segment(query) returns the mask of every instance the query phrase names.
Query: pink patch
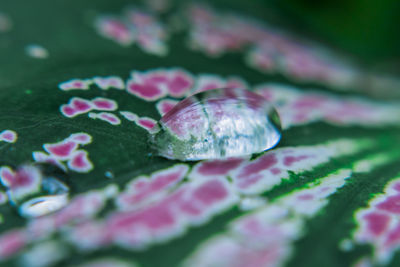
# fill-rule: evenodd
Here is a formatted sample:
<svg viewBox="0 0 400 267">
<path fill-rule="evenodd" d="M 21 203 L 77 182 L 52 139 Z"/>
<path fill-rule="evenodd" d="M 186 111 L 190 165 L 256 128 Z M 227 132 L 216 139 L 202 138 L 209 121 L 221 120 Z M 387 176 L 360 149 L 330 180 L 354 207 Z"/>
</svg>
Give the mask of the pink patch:
<svg viewBox="0 0 400 267">
<path fill-rule="evenodd" d="M 136 121 L 137 125 L 149 131 L 150 131 L 154 128 L 157 123 L 156 121 L 150 118 L 145 117 L 141 117 Z"/>
<path fill-rule="evenodd" d="M 156 107 L 160 115 L 162 116 L 169 112 L 169 111 L 179 102 L 175 100 L 163 99 L 165 100 L 160 100 L 156 105 Z"/>
<path fill-rule="evenodd" d="M 100 223 L 93 221 L 89 221 L 78 225 L 70 230 L 67 238 L 73 242 L 76 246 L 84 251 L 93 250 L 109 244 L 111 236 L 109 235 L 107 231 L 104 231 L 104 226 Z M 89 265 L 92 267 L 112 267 L 115 265 L 108 265 L 104 264 L 104 266 L 100 264 L 96 265 Z"/>
<path fill-rule="evenodd" d="M 145 83 L 157 85 L 161 85 L 167 83 L 169 79 L 168 76 L 168 72 L 162 69 L 158 70 L 158 69 L 154 70 L 153 70 L 142 73 L 138 72 L 133 72 L 133 76 L 137 81 L 141 83 Z"/>
<path fill-rule="evenodd" d="M 131 80 L 129 80 L 127 86 L 127 90 L 129 93 L 134 95 L 144 100 L 149 101 L 154 101 L 159 99 L 165 96 L 166 95 L 166 91 L 164 87 L 158 85 L 153 83 L 145 83 L 141 84 L 139 83 L 135 83 L 135 81 Z"/>
<path fill-rule="evenodd" d="M 168 229 L 173 227 L 176 222 L 172 212 L 170 208 L 166 205 L 161 204 L 133 213 L 133 212 L 122 214 L 112 216 L 107 228 L 113 229 L 114 235 L 123 234 L 124 231 L 127 238 L 130 229 L 134 230 L 136 228 L 142 227 L 156 235 L 163 231 L 167 231 Z"/>
<path fill-rule="evenodd" d="M 97 110 L 101 110 L 112 111 L 117 109 L 118 107 L 117 103 L 113 100 L 108 99 L 104 98 L 97 97 L 91 101 L 93 105 L 93 109 Z"/>
<path fill-rule="evenodd" d="M 92 170 L 93 169 L 93 165 L 89 159 L 88 160 L 88 155 L 86 151 L 82 150 L 78 150 L 74 152 L 71 158 L 68 162 L 68 167 L 72 170 L 76 171 L 77 172 L 86 173 Z"/>
<path fill-rule="evenodd" d="M 307 200 L 312 200 L 314 199 L 314 195 L 310 194 L 302 194 L 297 197 L 299 199 L 297 200 L 309 201 Z"/>
<path fill-rule="evenodd" d="M 120 111 L 120 114 L 125 118 L 130 121 L 131 121 L 135 122 L 138 118 L 138 114 L 137 116 L 135 113 L 128 111 Z"/>
<path fill-rule="evenodd" d="M 376 236 L 380 235 L 387 229 L 390 219 L 388 215 L 380 213 L 374 212 L 376 213 L 371 213 L 367 214 L 363 217 L 366 221 L 369 232 Z"/>
<path fill-rule="evenodd" d="M 393 106 L 387 105 L 383 105 L 370 101 L 353 98 L 345 99 L 332 95 L 313 92 L 303 92 L 287 86 L 272 84 L 270 85 L 264 85 L 256 91 L 259 92 L 270 100 L 277 107 L 283 124 L 285 128 L 290 126 L 304 124 L 309 122 L 322 120 L 336 124 L 345 125 L 356 124 L 368 126 L 390 124 L 398 122 L 397 109 Z"/>
<path fill-rule="evenodd" d="M 43 146 L 46 151 L 50 153 L 50 155 L 40 151 L 33 151 L 32 155 L 35 161 L 40 162 L 47 162 L 55 165 L 59 167 L 64 170 L 67 169 L 63 162 L 64 161 L 71 160 L 74 156 L 75 152 L 77 151 L 78 145 L 85 145 L 91 143 L 92 138 L 89 134 L 82 132 L 78 133 L 71 134 L 71 135 L 65 139 L 57 143 L 49 144 L 44 144 Z"/>
<path fill-rule="evenodd" d="M 175 97 L 180 97 L 184 96 L 187 92 L 189 92 L 192 87 L 194 83 L 193 77 L 188 73 L 181 71 L 171 71 L 169 79 L 167 83 L 168 92 L 170 96 Z"/>
<path fill-rule="evenodd" d="M 81 80 L 79 79 L 73 79 L 59 84 L 59 88 L 62 90 L 66 91 L 71 90 L 87 90 L 89 89 L 91 84 L 92 84 L 92 80 L 90 79 Z"/>
<path fill-rule="evenodd" d="M 37 172 L 31 171 L 31 168 L 28 169 L 25 168 L 17 170 L 16 174 L 13 179 L 11 184 L 9 184 L 9 186 L 12 190 L 13 189 L 20 187 L 28 187 L 32 185 L 37 179 L 38 181 L 38 176 L 39 176 Z"/>
<path fill-rule="evenodd" d="M 396 223 L 398 224 L 389 232 L 385 241 L 385 246 L 392 247 L 396 246 L 400 244 L 400 223 Z"/>
<path fill-rule="evenodd" d="M 93 119 L 99 119 L 107 122 L 113 125 L 117 125 L 121 124 L 121 122 L 119 118 L 115 115 L 111 113 L 105 112 L 98 113 L 98 114 L 91 112 L 90 114 L 89 112 L 89 117 Z"/>
<path fill-rule="evenodd" d="M 38 168 L 30 165 L 25 165 L 14 171 L 10 167 L 4 166 L 0 168 L 0 180 L 3 185 L 9 189 L 8 193 L 10 194 L 12 199 L 16 200 L 20 200 L 24 197 L 38 192 L 42 181 L 42 174 Z"/>
<path fill-rule="evenodd" d="M 4 141 L 10 143 L 15 143 L 17 140 L 17 133 L 15 131 L 11 130 L 5 130 L 0 133 L 0 141 Z"/>
<path fill-rule="evenodd" d="M 83 133 L 76 133 L 69 136 L 67 140 L 70 140 L 78 144 L 86 145 L 87 144 L 91 143 L 92 139 L 92 138 L 89 134 Z"/>
<path fill-rule="evenodd" d="M 216 180 L 212 180 L 206 183 L 205 183 L 193 191 L 193 195 L 194 199 L 198 201 L 204 205 L 209 206 L 216 202 L 220 201 L 227 197 L 228 196 L 228 192 L 224 185 L 219 182 L 221 181 Z"/>
<path fill-rule="evenodd" d="M 282 171 L 278 168 L 271 168 L 270 170 L 272 174 L 277 175 L 281 173 Z"/>
<path fill-rule="evenodd" d="M 394 253 L 398 250 L 400 242 L 400 226 L 398 218 L 399 212 L 399 202 L 400 196 L 398 190 L 399 178 L 395 178 L 386 186 L 383 194 L 380 194 L 371 200 L 369 206 L 357 212 L 356 217 L 358 220 L 358 227 L 354 234 L 354 238 L 360 243 L 364 244 L 366 243 L 372 245 L 374 249 L 373 260 L 380 265 L 384 265 L 392 259 Z"/>
<path fill-rule="evenodd" d="M 228 189 L 226 183 L 219 180 L 209 180 L 199 184 L 183 186 L 177 191 L 161 199 L 156 203 L 150 206 L 137 210 L 115 213 L 109 217 L 108 221 L 105 228 L 112 233 L 113 238 L 116 243 L 124 246 L 133 247 L 143 247 L 158 240 L 163 240 L 179 235 L 182 229 L 187 225 L 197 224 L 204 221 L 219 210 L 231 205 L 232 199 L 232 194 Z"/>
<path fill-rule="evenodd" d="M 74 151 L 78 148 L 78 144 L 72 141 L 61 141 L 63 142 L 52 144 L 44 144 L 43 146 L 45 150 L 56 158 L 64 160 L 70 158 L 73 152 Z"/>
<path fill-rule="evenodd" d="M 97 21 L 96 26 L 99 32 L 104 36 L 117 42 L 122 45 L 128 45 L 132 43 L 133 41 L 133 35 L 129 29 L 124 23 L 117 19 L 104 17 L 102 18 L 101 18 Z"/>
<path fill-rule="evenodd" d="M 70 118 L 78 115 L 83 114 L 91 110 L 92 110 L 92 106 L 91 102 L 81 98 L 76 97 L 72 97 L 74 98 L 71 98 L 68 104 L 61 105 L 60 110 L 63 115 Z"/>
<path fill-rule="evenodd" d="M 111 76 L 107 77 L 94 77 L 93 80 L 96 85 L 100 88 L 104 90 L 108 90 L 110 88 L 114 88 L 119 89 L 121 90 L 125 88 L 125 86 L 124 82 L 120 77 L 116 76 Z"/>
<path fill-rule="evenodd" d="M 32 151 L 32 156 L 35 162 L 45 162 L 57 166 L 61 169 L 65 171 L 67 170 L 66 166 L 62 163 L 60 159 L 55 157 L 54 155 L 50 155 L 40 151 L 34 151 L 33 153 Z"/>
<path fill-rule="evenodd" d="M 378 203 L 377 207 L 378 209 L 386 211 L 397 214 L 400 214 L 400 195 L 394 195 L 396 196 L 391 196 L 387 198 L 386 199 L 383 203 L 382 201 L 379 205 Z"/>
<path fill-rule="evenodd" d="M 400 183 L 396 183 L 395 185 L 394 183 L 393 189 L 399 192 L 400 192 Z"/>
<path fill-rule="evenodd" d="M 124 209 L 133 209 L 138 207 L 143 202 L 147 202 L 153 200 L 157 197 L 166 193 L 168 189 L 174 186 L 184 178 L 189 168 L 185 165 L 175 165 L 174 167 L 157 172 L 152 174 L 150 178 L 144 177 L 140 177 L 133 179 L 132 183 L 128 186 L 127 190 L 118 197 L 117 201 L 120 207 Z"/>
<path fill-rule="evenodd" d="M 0 236 L 0 259 L 4 260 L 12 256 L 20 251 L 24 247 L 27 242 L 27 235 L 24 231 L 20 230 L 14 230 L 4 233 Z"/>
<path fill-rule="evenodd" d="M 298 162 L 304 159 L 306 159 L 309 157 L 305 155 L 300 155 L 302 156 L 288 156 L 284 157 L 283 164 L 286 166 L 291 166 L 293 163 Z"/>
<path fill-rule="evenodd" d="M 79 112 L 81 112 L 83 113 L 88 111 L 92 109 L 92 105 L 87 100 L 78 98 L 76 97 L 77 98 L 72 98 L 70 102 L 72 107 Z"/>
<path fill-rule="evenodd" d="M 200 176 L 205 176 L 222 175 L 226 175 L 232 170 L 237 168 L 243 161 L 243 159 L 237 158 L 232 158 L 234 159 L 221 160 L 209 161 L 205 161 L 201 162 L 194 167 L 194 171 L 198 172 L 199 177 Z"/>
<path fill-rule="evenodd" d="M 275 61 L 273 56 L 270 51 L 268 51 L 261 49 L 255 49 L 251 51 L 250 51 L 248 55 L 248 61 L 249 65 L 259 69 L 260 70 L 264 72 L 269 72 L 273 71 L 276 67 L 277 65 Z"/>
<path fill-rule="evenodd" d="M 322 105 L 324 105 L 327 98 L 322 96 L 323 95 L 316 95 L 312 96 L 305 96 L 298 99 L 293 103 L 293 108 L 296 109 L 305 108 L 310 109 L 321 108 Z"/>
<path fill-rule="evenodd" d="M 30 188 L 40 183 L 41 179 L 41 175 L 38 169 L 32 166 L 23 166 L 15 172 L 8 167 L 1 167 L 0 172 L 1 177 L 0 177 L 3 184 L 13 190 L 16 190 L 20 188 Z"/>
<path fill-rule="evenodd" d="M 239 173 L 238 178 L 241 179 L 245 179 L 250 176 L 255 175 L 273 166 L 278 162 L 276 156 L 271 153 L 267 153 L 262 156 L 254 161 L 252 161 L 247 164 L 243 167 Z"/>
<path fill-rule="evenodd" d="M 94 191 L 80 195 L 76 197 L 71 201 L 69 205 L 59 212 L 54 214 L 52 218 L 54 221 L 56 229 L 65 225 L 76 220 L 77 221 L 83 220 L 89 218 L 93 216 L 103 208 L 105 199 L 99 192 Z"/>
<path fill-rule="evenodd" d="M 162 24 L 158 22 L 158 18 L 141 10 L 135 9 L 126 10 L 123 15 L 115 18 L 105 17 L 100 17 L 96 23 L 97 29 L 100 34 L 117 42 L 123 45 L 129 45 L 135 42 L 143 51 L 160 56 L 165 55 L 168 51 L 165 40 L 168 36 L 168 33 Z"/>
<path fill-rule="evenodd" d="M 0 168 L 0 175 L 1 181 L 4 186 L 8 186 L 12 185 L 14 179 L 15 173 L 12 169 L 6 166 L 4 166 Z"/>
</svg>

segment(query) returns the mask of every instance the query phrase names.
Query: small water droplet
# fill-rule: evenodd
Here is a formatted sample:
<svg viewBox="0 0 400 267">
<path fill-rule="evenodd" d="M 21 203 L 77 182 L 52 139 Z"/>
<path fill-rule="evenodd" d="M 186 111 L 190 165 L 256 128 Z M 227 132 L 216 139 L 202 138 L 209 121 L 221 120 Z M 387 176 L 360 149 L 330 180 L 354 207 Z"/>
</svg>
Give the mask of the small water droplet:
<svg viewBox="0 0 400 267">
<path fill-rule="evenodd" d="M 27 218 L 32 218 L 42 216 L 58 210 L 66 206 L 69 200 L 69 193 L 70 189 L 66 183 L 66 174 L 60 169 L 54 165 L 43 163 L 37 163 L 31 165 L 29 164 L 20 166 L 10 178 L 10 182 L 7 187 L 7 192 L 10 202 L 18 211 L 21 216 Z"/>
<path fill-rule="evenodd" d="M 171 159 L 186 161 L 227 158 L 248 155 L 261 152 L 272 148 L 278 143 L 281 137 L 281 126 L 278 114 L 272 105 L 265 99 L 259 95 L 244 89 L 229 89 L 225 88 L 201 92 L 191 96 L 178 103 L 174 108 L 162 117 L 158 124 L 158 131 L 150 135 L 150 142 L 152 147 L 158 155 Z"/>
<path fill-rule="evenodd" d="M 114 178 L 114 174 L 110 171 L 106 171 L 104 175 L 108 178 L 111 179 L 113 179 Z"/>
</svg>

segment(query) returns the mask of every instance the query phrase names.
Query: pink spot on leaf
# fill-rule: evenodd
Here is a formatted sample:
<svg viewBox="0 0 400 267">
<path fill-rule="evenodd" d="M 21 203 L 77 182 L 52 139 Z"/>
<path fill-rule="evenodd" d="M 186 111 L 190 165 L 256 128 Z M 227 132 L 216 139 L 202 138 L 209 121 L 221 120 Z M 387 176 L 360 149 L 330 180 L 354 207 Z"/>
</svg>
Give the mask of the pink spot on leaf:
<svg viewBox="0 0 400 267">
<path fill-rule="evenodd" d="M 97 110 L 101 110 L 112 111 L 117 109 L 118 107 L 117 103 L 113 100 L 105 98 L 97 97 L 91 101 L 93 105 L 93 109 Z"/>
<path fill-rule="evenodd" d="M 135 122 L 138 118 L 138 114 L 137 116 L 135 113 L 128 111 L 120 111 L 120 114 L 125 118 L 130 121 L 131 121 Z"/>
<path fill-rule="evenodd" d="M 78 144 L 85 145 L 91 143 L 92 139 L 92 138 L 89 134 L 83 133 L 74 133 L 76 134 L 71 134 L 70 137 L 67 138 L 67 140 L 70 140 Z"/>
<path fill-rule="evenodd" d="M 127 89 L 128 93 L 132 94 L 144 100 L 149 101 L 154 101 L 159 99 L 165 96 L 167 92 L 165 88 L 165 87 L 158 85 L 158 84 L 146 82 L 142 83 L 137 83 L 133 80 L 129 80 L 127 85 Z"/>
<path fill-rule="evenodd" d="M 65 104 L 61 105 L 60 110 L 63 115 L 70 118 L 78 115 L 83 114 L 93 109 L 92 104 L 90 101 L 80 98 L 76 97 L 72 97 L 74 98 L 71 98 L 68 104 Z"/>
<path fill-rule="evenodd" d="M 216 202 L 220 201 L 227 197 L 228 193 L 227 189 L 224 186 L 220 181 L 216 180 L 212 180 L 210 181 L 205 183 L 193 191 L 193 196 L 195 200 L 197 200 L 204 205 L 210 206 Z"/>
<path fill-rule="evenodd" d="M 175 100 L 163 99 L 165 100 L 160 100 L 156 105 L 156 107 L 160 115 L 162 116 L 169 112 L 169 111 L 179 102 Z"/>
<path fill-rule="evenodd" d="M 386 232 L 390 219 L 391 218 L 387 215 L 382 213 L 374 212 L 375 213 L 370 213 L 365 215 L 364 218 L 366 221 L 369 232 L 376 236 L 381 235 L 385 230 Z"/>
<path fill-rule="evenodd" d="M 309 200 L 313 200 L 314 199 L 314 195 L 309 193 L 305 193 L 307 194 L 302 194 L 297 197 L 299 201 L 300 200 L 307 201 Z"/>
<path fill-rule="evenodd" d="M 397 214 L 400 214 L 400 195 L 394 195 L 396 196 L 391 196 L 389 197 L 383 202 L 377 205 L 377 208 L 382 210 Z"/>
<path fill-rule="evenodd" d="M 106 90 L 107 90 L 110 88 L 114 88 L 122 90 L 126 87 L 125 86 L 124 81 L 119 77 L 118 76 L 100 77 L 97 76 L 93 78 L 94 83 L 101 89 Z"/>
<path fill-rule="evenodd" d="M 59 88 L 62 90 L 66 91 L 71 90 L 87 90 L 89 89 L 91 84 L 92 84 L 92 80 L 90 79 L 81 80 L 79 79 L 73 79 L 59 84 Z"/>
<path fill-rule="evenodd" d="M 147 117 L 141 117 L 137 119 L 136 124 L 141 127 L 145 129 L 150 132 L 151 132 L 157 123 L 155 120 Z"/>
<path fill-rule="evenodd" d="M 27 239 L 27 235 L 24 231 L 20 230 L 11 230 L 11 231 L 3 233 L 0 237 L 0 259 L 4 260 L 12 256 L 20 251 L 25 245 L 28 241 Z"/>
<path fill-rule="evenodd" d="M 118 212 L 111 215 L 107 221 L 105 229 L 111 232 L 115 243 L 130 247 L 145 247 L 148 243 L 173 237 L 179 234 L 183 228 L 187 225 L 197 224 L 204 221 L 218 211 L 232 204 L 233 199 L 232 194 L 227 187 L 227 183 L 219 180 L 209 180 L 198 184 L 189 186 L 187 185 L 174 192 L 159 199 L 158 202 L 143 208 L 126 212 Z"/>
<path fill-rule="evenodd" d="M 106 17 L 102 17 L 97 21 L 96 26 L 100 34 L 101 34 L 106 37 L 115 41 L 122 45 L 128 45 L 132 43 L 133 41 L 133 35 L 129 29 L 124 23 L 117 19 Z"/>
<path fill-rule="evenodd" d="M 11 130 L 5 130 L 0 133 L 0 141 L 4 141 L 10 143 L 15 143 L 17 140 L 17 133 L 15 131 Z"/>
<path fill-rule="evenodd" d="M 113 125 L 117 125 L 121 124 L 121 122 L 119 118 L 115 115 L 111 113 L 106 112 L 96 113 L 91 112 L 90 114 L 89 112 L 89 117 L 93 119 L 99 119 L 107 122 Z"/>
<path fill-rule="evenodd" d="M 169 95 L 173 97 L 180 97 L 184 96 L 187 92 L 189 92 L 192 87 L 194 83 L 194 79 L 193 78 L 189 73 L 179 70 L 171 70 L 170 73 L 169 78 L 167 83 L 168 91 Z"/>
<path fill-rule="evenodd" d="M 127 191 L 120 195 L 117 200 L 120 207 L 124 209 L 133 209 L 138 207 L 144 202 L 148 202 L 167 193 L 167 189 L 173 187 L 184 178 L 189 168 L 185 165 L 175 165 L 174 167 L 157 172 L 152 174 L 150 178 L 144 177 L 139 177 L 134 179 L 130 185 L 128 185 Z"/>
<path fill-rule="evenodd" d="M 394 247 L 400 244 L 400 223 L 396 223 L 398 224 L 387 234 L 386 239 L 384 245 L 390 247 Z"/>
<path fill-rule="evenodd" d="M 25 165 L 14 171 L 10 167 L 4 166 L 0 168 L 0 179 L 2 184 L 8 188 L 13 199 L 17 200 L 22 198 L 27 195 L 35 193 L 39 190 L 42 180 L 42 174 L 38 168 L 30 165 Z"/>
<path fill-rule="evenodd" d="M 46 151 L 55 157 L 64 160 L 70 158 L 71 154 L 78 148 L 78 144 L 76 142 L 70 141 L 61 141 L 63 142 L 52 144 L 44 144 L 43 146 Z"/>
<path fill-rule="evenodd" d="M 262 156 L 254 161 L 249 162 L 249 163 L 242 168 L 239 174 L 238 179 L 243 178 L 243 179 L 248 177 L 259 173 L 273 166 L 278 162 L 276 157 L 275 155 L 271 153 L 267 153 Z"/>
<path fill-rule="evenodd" d="M 92 170 L 93 169 L 93 165 L 89 159 L 88 157 L 88 153 L 86 151 L 82 150 L 78 150 L 73 153 L 73 154 L 71 158 L 68 162 L 68 167 L 72 170 L 76 171 L 77 172 L 86 173 Z"/>
<path fill-rule="evenodd" d="M 33 153 L 32 151 L 32 156 L 35 162 L 43 162 L 47 163 L 52 164 L 59 167 L 61 169 L 65 171 L 67 170 L 66 166 L 61 161 L 61 160 L 53 155 L 50 154 L 50 155 L 44 152 L 38 151 L 34 151 Z"/>
<path fill-rule="evenodd" d="M 286 166 L 291 166 L 293 163 L 298 162 L 304 159 L 306 159 L 309 157 L 306 155 L 303 155 L 299 156 L 286 156 L 283 161 L 283 164 Z"/>
<path fill-rule="evenodd" d="M 222 175 L 226 175 L 232 170 L 237 168 L 243 161 L 243 159 L 238 158 L 235 158 L 231 159 L 223 160 L 205 161 L 200 163 L 195 166 L 194 169 L 198 174 L 200 176 L 205 176 Z"/>
</svg>

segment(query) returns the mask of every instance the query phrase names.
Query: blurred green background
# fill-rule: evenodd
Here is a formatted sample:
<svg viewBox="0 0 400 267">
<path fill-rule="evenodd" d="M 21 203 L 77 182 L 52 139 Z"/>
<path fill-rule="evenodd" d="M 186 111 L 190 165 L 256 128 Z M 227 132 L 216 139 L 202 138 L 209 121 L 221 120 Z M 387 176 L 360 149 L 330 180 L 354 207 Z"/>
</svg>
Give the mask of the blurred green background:
<svg viewBox="0 0 400 267">
<path fill-rule="evenodd" d="M 345 0 L 327 1 L 305 0 L 282 0 L 275 2 L 282 10 L 310 31 L 317 34 L 331 43 L 348 51 L 366 60 L 398 60 L 400 56 L 400 0 Z"/>
<path fill-rule="evenodd" d="M 394 66 L 400 61 L 400 0 L 337 0 L 333 1 L 303 0 L 252 0 L 248 1 L 238 0 L 213 0 L 222 6 L 243 10 L 247 13 L 256 15 L 271 22 L 285 25 L 294 30 L 299 36 L 308 36 L 318 39 L 335 48 L 354 56 L 363 62 L 376 64 L 380 62 L 383 66 L 389 63 L 391 70 L 396 70 Z"/>
</svg>

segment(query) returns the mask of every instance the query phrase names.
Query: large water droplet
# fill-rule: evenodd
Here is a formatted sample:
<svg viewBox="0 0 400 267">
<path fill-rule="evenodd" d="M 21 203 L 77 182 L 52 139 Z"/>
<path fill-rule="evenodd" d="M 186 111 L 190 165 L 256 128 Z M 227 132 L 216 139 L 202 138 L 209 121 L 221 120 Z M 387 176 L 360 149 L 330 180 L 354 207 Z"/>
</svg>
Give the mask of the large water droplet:
<svg viewBox="0 0 400 267">
<path fill-rule="evenodd" d="M 179 103 L 170 111 L 161 118 L 156 127 L 155 132 L 151 134 L 150 139 L 151 145 L 158 155 L 171 159 L 176 159 L 185 161 L 224 158 L 247 155 L 264 151 L 272 148 L 278 143 L 281 137 L 281 128 L 278 113 L 268 101 L 259 95 L 244 89 L 215 89 L 190 96 Z"/>
<path fill-rule="evenodd" d="M 22 165 L 14 172 L 10 178 L 10 183 L 7 192 L 11 203 L 18 211 L 20 215 L 26 218 L 32 218 L 42 216 L 58 210 L 64 207 L 68 204 L 69 196 L 69 188 L 66 183 L 66 176 L 64 172 L 53 165 L 39 163 L 41 164 L 27 165 Z"/>
</svg>

